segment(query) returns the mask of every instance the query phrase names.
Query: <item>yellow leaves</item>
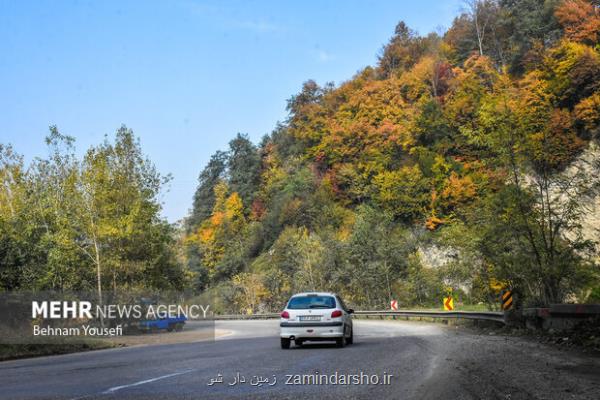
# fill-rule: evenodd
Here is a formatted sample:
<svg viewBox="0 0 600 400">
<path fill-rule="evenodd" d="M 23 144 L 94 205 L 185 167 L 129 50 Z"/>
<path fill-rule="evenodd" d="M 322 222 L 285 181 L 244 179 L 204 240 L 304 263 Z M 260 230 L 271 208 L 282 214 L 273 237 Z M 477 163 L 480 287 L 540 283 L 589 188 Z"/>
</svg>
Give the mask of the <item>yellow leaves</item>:
<svg viewBox="0 0 600 400">
<path fill-rule="evenodd" d="M 548 52 L 544 60 L 544 67 L 545 77 L 548 81 L 550 86 L 550 91 L 561 101 L 563 105 L 571 105 L 588 96 L 598 89 L 598 81 L 600 81 L 600 54 L 591 47 L 581 43 L 570 42 L 566 40 L 562 40 L 558 45 Z"/>
<path fill-rule="evenodd" d="M 119 236 L 120 232 L 120 228 L 119 227 L 112 224 L 112 221 L 107 222 L 109 223 L 104 223 L 99 225 L 97 231 L 98 236 L 101 237 L 109 237 L 113 236 L 114 237 Z"/>
<path fill-rule="evenodd" d="M 388 120 L 394 123 L 400 122 L 403 114 L 403 110 L 404 102 L 401 96 L 401 84 L 399 80 L 395 79 L 390 79 L 383 81 L 369 81 L 357 90 L 350 94 L 346 102 L 340 106 L 335 115 L 336 122 L 342 126 L 352 120 L 370 124 L 375 127 L 380 125 L 384 120 Z"/>
<path fill-rule="evenodd" d="M 519 90 L 518 94 L 521 101 L 520 108 L 524 107 L 528 108 L 533 107 L 537 108 L 542 107 L 548 107 L 553 99 L 553 97 L 549 91 L 548 82 L 543 78 L 542 73 L 538 70 L 534 70 L 525 75 L 519 83 Z"/>
<path fill-rule="evenodd" d="M 585 142 L 576 135 L 573 129 L 571 116 L 568 110 L 560 109 L 555 109 L 552 112 L 546 128 L 542 131 L 532 134 L 529 138 L 533 159 L 537 166 L 541 168 L 562 168 L 575 157 L 574 156 L 584 147 Z"/>
<path fill-rule="evenodd" d="M 450 170 L 452 166 L 451 165 L 444 157 L 440 155 L 436 155 L 432 166 L 431 169 L 435 176 L 446 176 Z"/>
<path fill-rule="evenodd" d="M 214 211 L 224 211 L 224 207 L 228 189 L 227 182 L 221 181 L 214 186 L 215 204 Z"/>
<path fill-rule="evenodd" d="M 396 216 L 406 220 L 411 220 L 422 215 L 428 202 L 429 191 L 428 182 L 423 176 L 419 167 L 415 165 L 411 167 L 403 167 L 399 170 L 395 171 L 382 171 L 373 178 L 373 184 L 377 190 L 373 198 L 386 209 L 390 211 Z"/>
<path fill-rule="evenodd" d="M 578 123 L 582 125 L 583 129 L 589 132 L 592 132 L 597 130 L 600 124 L 600 93 L 596 93 L 580 101 L 574 108 L 574 114 Z"/>
<path fill-rule="evenodd" d="M 227 219 L 232 220 L 236 219 L 243 218 L 243 206 L 242 201 L 240 197 L 237 192 L 233 192 L 227 199 L 225 203 L 225 215 Z"/>
<path fill-rule="evenodd" d="M 451 75 L 451 68 L 447 61 L 437 55 L 427 55 L 422 57 L 416 65 L 410 70 L 402 75 L 399 79 L 401 83 L 403 96 L 410 103 L 423 103 L 435 97 L 443 97 L 447 88 L 447 81 Z"/>
<path fill-rule="evenodd" d="M 212 215 L 202 223 L 196 232 L 185 239 L 187 243 L 196 243 L 201 246 L 203 257 L 203 264 L 213 270 L 222 258 L 229 241 L 243 232 L 246 222 L 243 212 L 243 205 L 240 196 L 235 192 L 227 196 L 228 188 L 226 182 L 219 182 L 214 189 L 216 199 Z"/>
<path fill-rule="evenodd" d="M 232 282 L 237 290 L 235 297 L 235 302 L 238 307 L 238 310 L 243 310 L 247 314 L 252 314 L 257 311 L 258 306 L 262 300 L 270 295 L 263 282 L 262 276 L 252 273 L 240 273 L 232 277 Z"/>
<path fill-rule="evenodd" d="M 454 68 L 453 73 L 453 77 L 450 82 L 450 88 L 445 105 L 445 112 L 451 122 L 459 126 L 467 126 L 473 124 L 482 98 L 486 93 L 490 93 L 499 77 L 489 58 L 482 56 L 474 56 L 465 61 L 464 68 Z"/>
</svg>

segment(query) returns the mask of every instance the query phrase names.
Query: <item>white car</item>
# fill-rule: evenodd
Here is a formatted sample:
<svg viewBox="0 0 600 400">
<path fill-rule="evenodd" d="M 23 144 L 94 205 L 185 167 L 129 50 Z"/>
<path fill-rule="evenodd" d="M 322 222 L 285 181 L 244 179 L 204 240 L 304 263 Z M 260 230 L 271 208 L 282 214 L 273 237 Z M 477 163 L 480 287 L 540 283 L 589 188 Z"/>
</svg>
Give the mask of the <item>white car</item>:
<svg viewBox="0 0 600 400">
<path fill-rule="evenodd" d="M 280 324 L 280 336 L 282 349 L 289 349 L 293 339 L 297 346 L 301 346 L 305 341 L 335 341 L 338 347 L 343 347 L 347 344 L 353 344 L 353 335 L 352 314 L 354 310 L 347 308 L 339 296 L 333 293 L 300 293 L 291 297 L 281 315 Z"/>
</svg>

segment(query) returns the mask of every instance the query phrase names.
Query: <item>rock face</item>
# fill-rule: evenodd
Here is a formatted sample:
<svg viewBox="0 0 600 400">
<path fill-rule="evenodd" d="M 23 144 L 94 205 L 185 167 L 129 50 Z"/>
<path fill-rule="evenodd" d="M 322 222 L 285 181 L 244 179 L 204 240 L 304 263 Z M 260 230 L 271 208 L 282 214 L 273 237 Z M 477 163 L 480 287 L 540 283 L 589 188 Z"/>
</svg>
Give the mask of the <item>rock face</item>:
<svg viewBox="0 0 600 400">
<path fill-rule="evenodd" d="M 421 245 L 417 247 L 417 254 L 423 266 L 423 267 L 436 269 L 441 267 L 452 261 L 457 259 L 459 254 L 457 250 L 453 248 L 445 246 L 440 246 L 436 244 L 431 244 L 427 245 Z"/>
<path fill-rule="evenodd" d="M 595 242 L 598 249 L 600 241 L 600 194 L 593 199 L 589 205 L 588 209 L 583 218 L 582 223 L 582 233 L 584 238 Z"/>
<path fill-rule="evenodd" d="M 600 242 L 600 194 L 598 194 L 589 200 L 585 207 L 586 209 L 581 221 L 582 229 L 582 233 L 585 239 L 591 240 L 597 243 Z M 600 146 L 596 143 L 592 142 L 589 147 L 579 158 L 575 163 L 585 164 L 585 168 L 589 171 L 590 177 L 595 179 L 599 179 L 598 170 L 594 170 L 593 166 L 600 163 Z"/>
<path fill-rule="evenodd" d="M 587 183 L 591 185 L 596 184 L 600 184 L 600 145 L 596 142 L 591 142 L 589 146 L 563 173 L 567 176 L 573 176 L 580 171 L 584 172 L 588 180 Z M 586 197 L 582 199 L 583 211 L 580 222 L 581 226 L 581 233 L 584 239 L 600 243 L 600 191 L 591 197 Z M 565 232 L 565 236 L 568 237 L 573 233 Z M 556 194 L 560 197 L 560 193 Z"/>
</svg>

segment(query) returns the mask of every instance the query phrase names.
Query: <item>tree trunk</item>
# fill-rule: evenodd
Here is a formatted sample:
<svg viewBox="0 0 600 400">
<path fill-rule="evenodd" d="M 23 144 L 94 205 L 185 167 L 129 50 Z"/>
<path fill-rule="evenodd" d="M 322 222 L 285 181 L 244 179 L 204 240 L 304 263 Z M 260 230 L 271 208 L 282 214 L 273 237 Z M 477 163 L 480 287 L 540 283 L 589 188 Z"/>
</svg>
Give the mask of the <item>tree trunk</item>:
<svg viewBox="0 0 600 400">
<path fill-rule="evenodd" d="M 103 303 L 102 298 L 102 293 L 101 270 L 101 263 L 100 259 L 99 248 L 96 238 L 94 238 L 93 241 L 94 242 L 95 256 L 97 271 L 97 279 L 98 301 L 98 307 L 102 307 Z M 104 319 L 102 314 L 100 314 L 100 322 L 102 327 L 104 327 Z"/>
</svg>

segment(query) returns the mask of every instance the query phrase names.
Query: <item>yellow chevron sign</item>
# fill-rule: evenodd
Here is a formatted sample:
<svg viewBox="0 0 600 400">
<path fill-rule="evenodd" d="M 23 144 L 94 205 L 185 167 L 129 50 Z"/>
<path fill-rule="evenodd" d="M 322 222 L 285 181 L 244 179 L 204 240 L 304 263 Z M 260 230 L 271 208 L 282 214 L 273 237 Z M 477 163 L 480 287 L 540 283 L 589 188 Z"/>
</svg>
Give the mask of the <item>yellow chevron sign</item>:
<svg viewBox="0 0 600 400">
<path fill-rule="evenodd" d="M 501 301 L 502 305 L 502 310 L 509 310 L 512 306 L 513 302 L 512 293 L 510 290 L 507 290 L 502 293 Z"/>
<path fill-rule="evenodd" d="M 452 311 L 454 310 L 453 299 L 450 295 L 449 297 L 445 297 L 443 300 L 444 310 L 447 311 Z"/>
</svg>

